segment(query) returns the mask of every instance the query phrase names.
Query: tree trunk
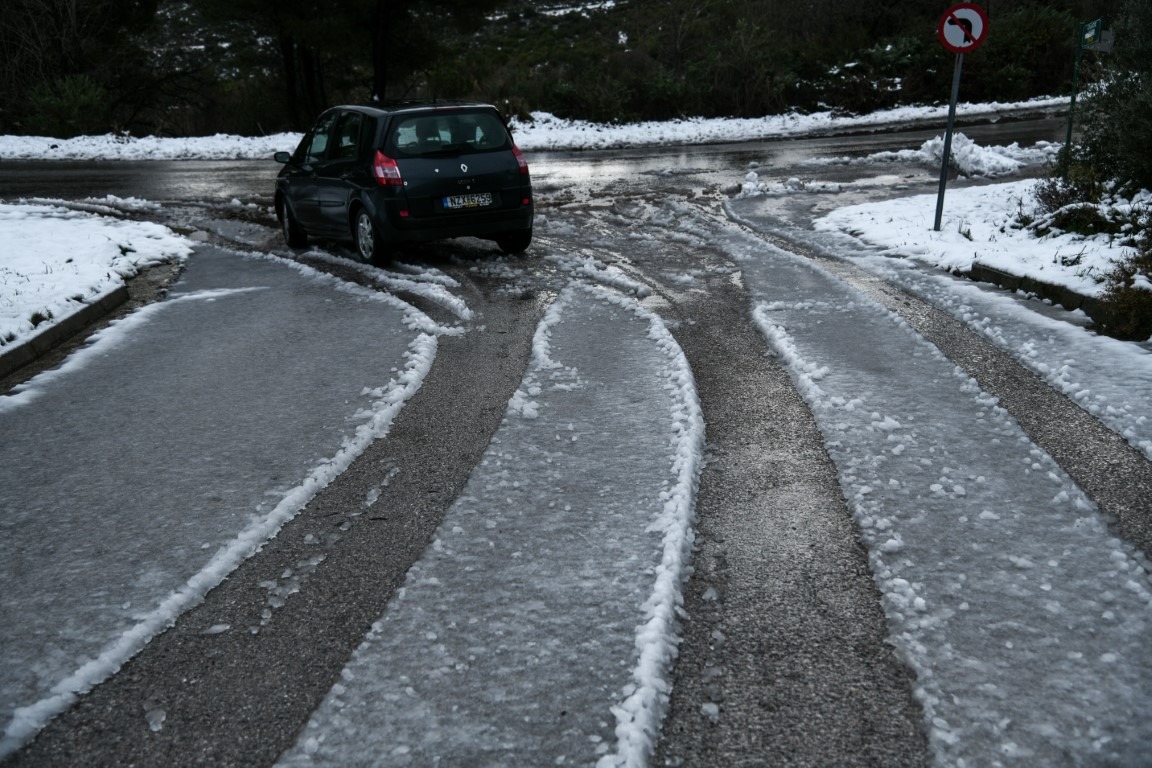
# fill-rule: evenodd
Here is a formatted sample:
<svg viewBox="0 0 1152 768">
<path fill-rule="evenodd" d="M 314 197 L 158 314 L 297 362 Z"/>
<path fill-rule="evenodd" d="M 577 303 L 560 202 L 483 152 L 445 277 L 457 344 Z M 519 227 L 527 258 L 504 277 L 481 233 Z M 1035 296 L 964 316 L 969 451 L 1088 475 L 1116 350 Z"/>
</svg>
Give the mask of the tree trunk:
<svg viewBox="0 0 1152 768">
<path fill-rule="evenodd" d="M 320 103 L 319 94 L 317 66 L 315 52 L 312 47 L 305 45 L 298 45 L 297 50 L 301 84 L 300 82 L 303 105 L 310 116 L 317 114 L 325 105 Z"/>
<path fill-rule="evenodd" d="M 278 39 L 278 45 L 280 50 L 283 66 L 285 93 L 285 104 L 289 121 L 294 128 L 301 129 L 301 124 L 299 112 L 297 67 L 296 45 L 291 36 L 282 31 Z"/>
<path fill-rule="evenodd" d="M 376 0 L 373 14 L 372 33 L 372 51 L 373 77 L 372 100 L 381 101 L 386 99 L 389 80 L 389 53 L 395 22 L 405 11 L 405 0 Z"/>
</svg>

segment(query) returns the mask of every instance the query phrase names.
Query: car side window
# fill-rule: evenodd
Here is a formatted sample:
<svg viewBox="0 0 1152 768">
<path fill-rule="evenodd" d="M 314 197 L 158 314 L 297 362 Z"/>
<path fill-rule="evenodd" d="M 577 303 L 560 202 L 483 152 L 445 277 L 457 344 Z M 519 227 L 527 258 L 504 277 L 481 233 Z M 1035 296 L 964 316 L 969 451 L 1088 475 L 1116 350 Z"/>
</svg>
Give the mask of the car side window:
<svg viewBox="0 0 1152 768">
<path fill-rule="evenodd" d="M 332 152 L 332 159 L 355 159 L 359 154 L 359 148 L 363 118 L 362 114 L 355 112 L 347 112 L 342 115 L 337 123 L 334 134 L 335 142 Z"/>
<path fill-rule="evenodd" d="M 304 156 L 300 158 L 300 162 L 314 162 L 324 159 L 333 125 L 339 113 L 335 112 L 322 116 L 302 142 L 304 150 Z"/>
</svg>

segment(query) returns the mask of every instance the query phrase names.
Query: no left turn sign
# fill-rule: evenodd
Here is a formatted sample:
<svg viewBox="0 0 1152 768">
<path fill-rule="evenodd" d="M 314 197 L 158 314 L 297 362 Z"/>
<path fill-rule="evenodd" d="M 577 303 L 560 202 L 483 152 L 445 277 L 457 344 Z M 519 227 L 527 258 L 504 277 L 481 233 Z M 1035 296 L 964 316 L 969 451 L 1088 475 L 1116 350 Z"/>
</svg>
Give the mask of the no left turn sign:
<svg viewBox="0 0 1152 768">
<path fill-rule="evenodd" d="M 950 8 L 941 19 L 938 29 L 939 38 L 946 49 L 959 54 L 966 53 L 976 49 L 986 38 L 989 25 L 987 16 L 982 8 L 971 3 L 960 3 Z"/>
</svg>

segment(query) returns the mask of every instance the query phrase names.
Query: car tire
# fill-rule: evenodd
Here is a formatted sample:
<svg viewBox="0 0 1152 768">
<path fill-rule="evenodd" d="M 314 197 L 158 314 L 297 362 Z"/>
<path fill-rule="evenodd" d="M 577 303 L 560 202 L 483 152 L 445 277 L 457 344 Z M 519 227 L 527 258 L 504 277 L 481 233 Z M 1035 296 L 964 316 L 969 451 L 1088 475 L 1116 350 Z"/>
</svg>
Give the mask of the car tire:
<svg viewBox="0 0 1152 768">
<path fill-rule="evenodd" d="M 497 245 L 504 253 L 512 255 L 518 255 L 524 253 L 531 244 L 533 233 L 532 229 L 528 229 L 513 232 L 503 233 L 495 238 Z"/>
<path fill-rule="evenodd" d="M 391 261 L 392 249 L 381 237 L 368 212 L 365 208 L 361 208 L 357 211 L 353 231 L 357 253 L 363 261 L 379 266 L 386 265 Z"/>
<path fill-rule="evenodd" d="M 279 216 L 285 243 L 291 248 L 296 249 L 305 248 L 308 243 L 308 237 L 296 220 L 289 207 L 286 203 L 281 203 L 279 209 Z"/>
</svg>

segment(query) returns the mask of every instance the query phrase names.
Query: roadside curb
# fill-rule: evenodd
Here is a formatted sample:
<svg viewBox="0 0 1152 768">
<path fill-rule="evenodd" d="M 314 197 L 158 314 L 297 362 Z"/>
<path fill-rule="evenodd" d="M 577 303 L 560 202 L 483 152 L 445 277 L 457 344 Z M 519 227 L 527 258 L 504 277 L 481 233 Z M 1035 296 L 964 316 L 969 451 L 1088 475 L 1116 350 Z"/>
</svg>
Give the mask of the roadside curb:
<svg viewBox="0 0 1152 768">
<path fill-rule="evenodd" d="M 1096 323 L 1106 322 L 1107 310 L 1098 298 L 1085 296 L 1066 287 L 1043 282 L 1027 277 L 1023 277 L 975 263 L 968 271 L 963 271 L 956 273 L 973 281 L 995 284 L 1002 288 L 1014 291 L 1018 290 L 1030 293 L 1059 305 L 1069 311 L 1080 309 Z"/>
<path fill-rule="evenodd" d="M 83 330 L 123 304 L 130 298 L 127 286 L 121 285 L 94 302 L 86 305 L 74 313 L 53 324 L 40 333 L 10 349 L 6 348 L 0 353 L 0 379 L 33 361 L 55 348 L 65 340 Z"/>
</svg>

